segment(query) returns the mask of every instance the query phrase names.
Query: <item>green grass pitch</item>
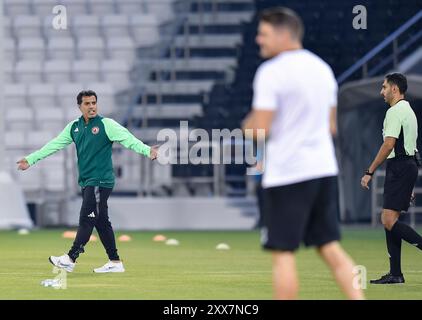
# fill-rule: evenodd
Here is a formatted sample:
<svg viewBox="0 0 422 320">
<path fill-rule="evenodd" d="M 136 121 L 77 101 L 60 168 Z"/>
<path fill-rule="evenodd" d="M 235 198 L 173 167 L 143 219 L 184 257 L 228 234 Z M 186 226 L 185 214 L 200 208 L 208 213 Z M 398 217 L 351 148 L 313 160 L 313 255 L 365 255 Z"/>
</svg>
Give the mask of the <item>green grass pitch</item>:
<svg viewBox="0 0 422 320">
<path fill-rule="evenodd" d="M 92 269 L 105 263 L 107 259 L 103 248 L 100 242 L 90 242 L 86 247 L 86 252 L 80 256 L 74 272 L 67 275 L 67 288 L 63 290 L 40 286 L 42 280 L 56 277 L 48 260 L 48 255 L 59 255 L 67 252 L 72 241 L 61 237 L 63 230 L 43 230 L 31 232 L 27 235 L 19 235 L 13 231 L 0 231 L 0 250 L 1 254 L 0 275 L 0 299 L 174 299 L 272 299 L 271 274 L 271 255 L 261 250 L 258 231 L 238 232 L 214 232 L 210 231 L 198 232 L 160 232 L 171 238 L 180 240 L 180 246 L 170 246 L 152 241 L 152 237 L 159 232 L 127 232 L 132 238 L 132 242 L 118 243 L 119 252 L 125 264 L 126 272 L 122 274 L 93 274 Z M 385 273 L 388 268 L 388 262 L 383 231 L 381 227 L 374 229 L 347 228 L 343 230 L 343 245 L 358 264 L 363 265 L 367 268 L 367 280 Z M 333 281 L 329 272 L 313 249 L 300 250 L 297 256 L 300 281 L 300 299 L 344 299 Z M 422 252 L 404 242 L 402 248 L 402 267 L 406 281 L 405 285 L 383 286 L 368 285 L 365 291 L 367 299 L 422 299 Z M 226 251 L 214 249 L 221 242 L 228 243 L 232 249 Z"/>
</svg>

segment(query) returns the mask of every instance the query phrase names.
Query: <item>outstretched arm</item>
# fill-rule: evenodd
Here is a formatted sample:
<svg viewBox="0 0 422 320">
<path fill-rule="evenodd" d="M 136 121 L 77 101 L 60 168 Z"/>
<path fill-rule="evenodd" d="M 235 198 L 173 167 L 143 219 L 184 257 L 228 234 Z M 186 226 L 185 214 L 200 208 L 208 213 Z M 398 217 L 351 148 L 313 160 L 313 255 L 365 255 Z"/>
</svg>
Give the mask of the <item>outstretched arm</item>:
<svg viewBox="0 0 422 320">
<path fill-rule="evenodd" d="M 69 123 L 59 135 L 50 141 L 40 149 L 34 152 L 22 159 L 17 162 L 18 166 L 18 170 L 25 170 L 39 161 L 47 157 L 64 148 L 72 142 L 72 140 L 70 132 L 73 121 Z"/>
<path fill-rule="evenodd" d="M 145 156 L 150 158 L 151 160 L 155 160 L 157 156 L 157 146 L 151 147 L 145 144 L 140 140 L 138 139 L 124 127 L 112 119 L 108 118 L 103 118 L 103 122 L 107 136 L 112 141 L 118 142 L 125 147 Z"/>
</svg>

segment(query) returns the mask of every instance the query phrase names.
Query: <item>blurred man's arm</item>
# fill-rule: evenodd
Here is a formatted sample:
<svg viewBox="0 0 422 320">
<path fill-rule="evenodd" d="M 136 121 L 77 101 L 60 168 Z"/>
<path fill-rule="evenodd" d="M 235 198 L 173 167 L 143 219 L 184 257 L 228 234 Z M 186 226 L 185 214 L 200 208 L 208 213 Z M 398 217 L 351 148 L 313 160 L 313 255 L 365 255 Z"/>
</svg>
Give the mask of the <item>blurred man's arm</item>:
<svg viewBox="0 0 422 320">
<path fill-rule="evenodd" d="M 34 152 L 22 159 L 17 162 L 18 166 L 18 170 L 25 170 L 39 161 L 51 155 L 64 148 L 68 145 L 73 142 L 70 131 L 73 124 L 73 122 L 70 122 L 59 135 L 50 141 L 40 149 Z"/>
<path fill-rule="evenodd" d="M 270 110 L 259 110 L 253 109 L 242 122 L 242 129 L 245 134 L 247 130 L 253 131 L 253 139 L 257 139 L 257 129 L 263 129 L 265 133 L 265 137 L 268 137 L 273 119 L 274 111 Z"/>
<path fill-rule="evenodd" d="M 337 108 L 336 106 L 332 106 L 330 110 L 330 116 L 329 120 L 330 128 L 330 132 L 333 138 L 335 138 L 337 135 Z"/>
</svg>

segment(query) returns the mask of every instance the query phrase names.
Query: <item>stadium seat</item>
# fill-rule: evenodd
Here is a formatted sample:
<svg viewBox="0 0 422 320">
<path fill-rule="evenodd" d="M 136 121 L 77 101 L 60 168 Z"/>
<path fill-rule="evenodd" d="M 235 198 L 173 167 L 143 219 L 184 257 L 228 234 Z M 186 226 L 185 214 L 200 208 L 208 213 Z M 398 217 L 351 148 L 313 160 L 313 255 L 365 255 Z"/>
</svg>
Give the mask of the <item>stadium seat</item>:
<svg viewBox="0 0 422 320">
<path fill-rule="evenodd" d="M 48 82 L 52 83 L 65 82 L 71 82 L 72 78 L 72 73 L 71 62 L 68 60 L 50 60 L 45 62 L 44 67 L 44 79 Z"/>
<path fill-rule="evenodd" d="M 12 62 L 5 60 L 6 62 L 4 65 L 4 80 L 3 78 L 4 83 L 14 83 L 15 81 L 14 72 L 14 68 L 15 64 Z"/>
<path fill-rule="evenodd" d="M 144 12 L 146 11 L 145 4 L 142 2 L 138 0 L 118 0 L 120 1 L 116 1 L 117 11 L 122 14 L 132 14 L 138 12 Z"/>
<path fill-rule="evenodd" d="M 76 102 L 76 98 L 74 98 L 75 102 L 74 105 L 62 106 L 62 110 L 64 111 L 65 122 L 66 124 L 82 116 L 80 109 L 77 107 Z"/>
<path fill-rule="evenodd" d="M 66 187 L 65 172 L 64 161 L 60 163 L 58 159 L 54 156 L 61 153 L 58 153 L 50 157 L 54 157 L 53 159 L 54 162 L 49 162 L 48 166 L 44 163 L 46 166 L 43 171 L 45 179 L 45 187 L 46 191 L 53 192 L 58 192 L 65 191 Z"/>
<path fill-rule="evenodd" d="M 45 16 L 53 14 L 53 8 L 57 5 L 61 4 L 61 1 L 55 0 L 32 0 L 34 13 L 39 16 Z"/>
<path fill-rule="evenodd" d="M 45 43 L 43 39 L 41 38 L 32 37 L 30 38 L 20 38 L 18 42 L 18 47 L 19 59 L 22 60 L 37 60 L 41 61 L 44 60 L 45 56 L 45 49 L 44 45 Z"/>
<path fill-rule="evenodd" d="M 96 83 L 91 83 L 87 84 L 86 88 L 95 91 L 97 95 L 98 99 L 98 104 L 99 112 L 100 114 L 109 115 L 114 111 L 115 107 L 115 102 L 114 97 L 115 91 L 110 83 L 98 82 Z"/>
<path fill-rule="evenodd" d="M 9 16 L 26 15 L 30 15 L 31 13 L 31 0 L 4 0 L 3 5 L 4 3 L 5 11 L 5 15 Z"/>
<path fill-rule="evenodd" d="M 101 26 L 104 34 L 106 38 L 115 37 L 127 37 L 130 35 L 129 32 L 129 21 L 128 16 L 124 15 L 106 15 L 101 18 Z"/>
<path fill-rule="evenodd" d="M 33 109 L 46 108 L 53 108 L 57 107 L 55 85 L 51 84 L 45 84 L 33 83 L 28 86 L 28 98 L 29 104 Z"/>
<path fill-rule="evenodd" d="M 8 84 L 6 83 L 4 87 L 4 100 L 5 106 L 22 107 L 28 106 L 27 105 L 26 97 L 27 91 L 27 86 L 24 84 Z"/>
<path fill-rule="evenodd" d="M 101 69 L 103 80 L 110 83 L 114 85 L 117 90 L 129 88 L 131 84 L 130 79 L 130 73 L 131 68 L 127 61 L 123 60 L 103 60 L 101 64 Z"/>
<path fill-rule="evenodd" d="M 100 74 L 99 61 L 92 59 L 88 59 L 86 60 L 75 60 L 72 67 L 73 77 L 74 80 L 79 83 L 84 84 L 91 82 L 98 82 L 100 79 Z"/>
<path fill-rule="evenodd" d="M 13 37 L 12 26 L 11 18 L 7 16 L 3 16 L 4 35 L 2 35 L 6 38 L 11 38 Z"/>
<path fill-rule="evenodd" d="M 73 60 L 75 56 L 75 47 L 73 39 L 69 37 L 58 37 L 56 38 L 50 38 L 48 42 L 47 48 L 48 52 L 48 56 L 50 59 L 54 59 Z"/>
<path fill-rule="evenodd" d="M 133 37 L 137 46 L 144 47 L 148 47 L 159 42 L 158 21 L 154 15 L 144 14 L 138 14 L 136 15 L 131 15 L 129 19 L 129 23 Z"/>
<path fill-rule="evenodd" d="M 16 81 L 19 82 L 28 84 L 31 83 L 37 83 L 42 82 L 42 62 L 38 60 L 23 60 L 16 63 L 15 75 Z"/>
<path fill-rule="evenodd" d="M 46 131 L 34 130 L 27 135 L 27 148 L 32 151 L 36 150 L 42 147 L 43 146 L 56 136 L 56 134 L 50 131 Z"/>
<path fill-rule="evenodd" d="M 66 20 L 67 21 L 58 20 L 61 22 L 61 26 L 58 30 L 55 26 L 58 21 L 55 20 L 57 19 L 55 15 L 48 15 L 43 18 L 43 30 L 44 34 L 48 39 L 55 38 L 71 38 L 72 36 L 72 21 L 69 17 L 69 15 Z M 62 28 L 63 24 L 67 27 L 66 28 Z M 52 23 L 55 22 L 55 24 Z M 63 23 L 66 22 L 66 24 Z"/>
<path fill-rule="evenodd" d="M 37 192 L 41 190 L 44 185 L 43 177 L 41 168 L 39 166 L 35 165 L 30 171 L 23 171 L 16 175 L 19 185 L 20 185 L 24 192 Z M 42 202 L 42 199 L 40 197 L 36 197 L 39 199 L 38 201 Z"/>
<path fill-rule="evenodd" d="M 135 45 L 131 37 L 113 37 L 107 39 L 107 47 L 108 57 L 111 59 L 121 59 L 127 61 L 130 65 L 134 62 L 136 54 Z"/>
<path fill-rule="evenodd" d="M 174 17 L 173 4 L 176 1 L 172 0 L 163 0 L 159 1 L 155 0 L 144 0 L 145 9 L 144 9 L 146 13 L 152 14 L 158 18 L 160 23 L 161 22 L 168 21 Z"/>
<path fill-rule="evenodd" d="M 22 130 L 15 130 L 17 131 L 8 130 L 5 134 L 5 146 L 6 150 L 24 150 L 26 147 L 26 133 Z"/>
<path fill-rule="evenodd" d="M 73 21 L 72 26 L 74 33 L 74 34 L 77 38 L 88 37 L 99 37 L 100 35 L 100 19 L 98 15 L 78 15 L 73 18 Z"/>
<path fill-rule="evenodd" d="M 33 126 L 33 112 L 30 108 L 26 107 L 19 107 L 15 106 L 17 107 L 12 107 L 7 109 L 5 118 L 6 120 L 8 130 L 20 131 L 25 132 L 32 130 Z"/>
<path fill-rule="evenodd" d="M 37 130 L 50 131 L 55 135 L 57 135 L 62 131 L 65 126 L 65 118 L 63 110 L 61 108 L 51 107 L 47 107 L 39 106 L 41 107 L 34 108 L 34 110 L 36 125 Z"/>
<path fill-rule="evenodd" d="M 66 8 L 68 17 L 88 14 L 88 10 L 87 1 L 85 0 L 60 0 L 60 4 L 64 5 Z"/>
<path fill-rule="evenodd" d="M 13 38 L 5 37 L 4 40 L 3 44 L 4 48 L 4 58 L 6 62 L 6 64 L 13 64 L 16 60 L 16 46 L 15 42 Z"/>
<path fill-rule="evenodd" d="M 42 37 L 41 28 L 41 22 L 40 17 L 33 15 L 17 15 L 13 20 L 13 25 L 14 35 L 19 38 L 28 37 Z"/>
<path fill-rule="evenodd" d="M 96 14 L 94 15 L 100 16 L 106 14 L 110 14 L 115 12 L 116 11 L 115 4 L 114 0 L 89 0 L 89 5 L 91 14 Z"/>
<path fill-rule="evenodd" d="M 83 85 L 79 83 L 59 83 L 57 93 L 58 103 L 61 105 L 62 109 L 67 108 L 77 108 L 77 102 L 76 98 L 78 93 L 83 90 Z"/>
<path fill-rule="evenodd" d="M 83 37 L 78 39 L 78 43 L 77 47 L 78 53 L 78 58 L 81 59 L 89 59 L 100 60 L 104 58 L 104 52 L 105 47 L 104 40 L 100 37 Z"/>
</svg>

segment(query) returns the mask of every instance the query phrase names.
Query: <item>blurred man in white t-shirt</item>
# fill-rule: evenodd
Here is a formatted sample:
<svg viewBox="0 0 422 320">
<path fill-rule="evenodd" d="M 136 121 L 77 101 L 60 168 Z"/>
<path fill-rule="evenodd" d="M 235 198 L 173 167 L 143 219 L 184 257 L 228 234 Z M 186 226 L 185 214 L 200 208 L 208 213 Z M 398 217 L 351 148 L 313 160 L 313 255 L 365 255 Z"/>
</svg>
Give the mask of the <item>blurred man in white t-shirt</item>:
<svg viewBox="0 0 422 320">
<path fill-rule="evenodd" d="M 302 47 L 304 28 L 300 17 L 290 9 L 278 7 L 261 12 L 257 38 L 261 56 L 267 60 L 257 70 L 254 81 L 253 111 L 244 120 L 243 129 L 265 129 L 267 140 L 263 181 L 264 195 L 264 226 L 261 233 L 263 247 L 273 252 L 273 282 L 276 299 L 295 299 L 298 295 L 298 281 L 295 260 L 295 252 L 302 242 L 307 246 L 316 246 L 319 254 L 331 269 L 336 280 L 345 295 L 351 299 L 363 299 L 362 289 L 353 287 L 353 262 L 339 245 L 340 235 L 338 216 L 337 174 L 338 170 L 332 138 L 336 133 L 337 84 L 331 69 L 322 59 Z"/>
</svg>

